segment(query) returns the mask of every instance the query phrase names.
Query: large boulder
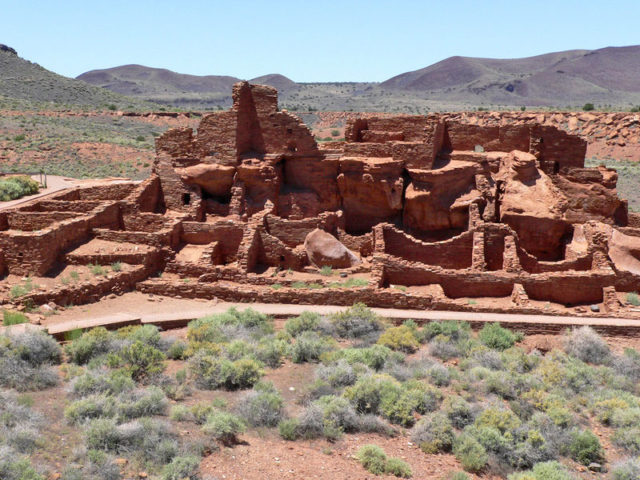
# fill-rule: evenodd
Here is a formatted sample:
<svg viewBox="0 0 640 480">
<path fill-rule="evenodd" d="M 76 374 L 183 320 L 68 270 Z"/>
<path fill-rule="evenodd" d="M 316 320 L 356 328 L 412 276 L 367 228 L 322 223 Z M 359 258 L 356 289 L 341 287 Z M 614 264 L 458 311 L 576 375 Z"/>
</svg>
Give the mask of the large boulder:
<svg viewBox="0 0 640 480">
<path fill-rule="evenodd" d="M 318 267 L 329 266 L 333 268 L 348 268 L 361 263 L 359 258 L 332 235 L 320 229 L 315 229 L 307 235 L 304 242 L 304 246 L 310 263 Z"/>
</svg>

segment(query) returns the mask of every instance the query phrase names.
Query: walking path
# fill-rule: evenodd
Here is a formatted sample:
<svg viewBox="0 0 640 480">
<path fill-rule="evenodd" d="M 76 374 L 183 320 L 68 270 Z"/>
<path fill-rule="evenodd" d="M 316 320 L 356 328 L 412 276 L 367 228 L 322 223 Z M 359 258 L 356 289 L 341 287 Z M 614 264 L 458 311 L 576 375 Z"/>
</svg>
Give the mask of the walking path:
<svg viewBox="0 0 640 480">
<path fill-rule="evenodd" d="M 280 318 L 286 318 L 298 315 L 304 311 L 312 311 L 323 315 L 327 315 L 344 310 L 348 307 L 325 305 L 270 304 L 258 303 L 237 303 L 182 299 L 144 295 L 138 292 L 133 292 L 114 299 L 105 299 L 98 303 L 70 308 L 47 318 L 43 323 L 43 328 L 56 337 L 63 338 L 66 332 L 100 326 L 112 328 L 138 324 L 155 324 L 165 329 L 185 327 L 191 320 L 215 313 L 221 313 L 232 307 L 240 309 L 251 308 L 265 314 Z M 463 312 L 449 311 L 412 310 L 381 308 L 371 308 L 380 315 L 398 323 L 407 319 L 413 319 L 420 323 L 437 320 L 455 320 L 468 322 L 477 327 L 488 322 L 495 322 L 531 333 L 548 333 L 561 332 L 569 327 L 588 325 L 605 334 L 640 337 L 640 319 L 558 316 Z"/>
</svg>

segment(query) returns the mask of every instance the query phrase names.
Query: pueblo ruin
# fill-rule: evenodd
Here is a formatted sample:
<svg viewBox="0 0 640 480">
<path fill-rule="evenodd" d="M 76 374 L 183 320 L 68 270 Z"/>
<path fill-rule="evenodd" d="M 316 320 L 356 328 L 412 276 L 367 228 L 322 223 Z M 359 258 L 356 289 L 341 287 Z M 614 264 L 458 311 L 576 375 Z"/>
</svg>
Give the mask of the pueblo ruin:
<svg viewBox="0 0 640 480">
<path fill-rule="evenodd" d="M 640 284 L 640 215 L 629 213 L 626 202 L 617 197 L 615 169 L 584 167 L 586 142 L 557 128 L 533 123 L 492 126 L 472 125 L 443 115 L 352 118 L 347 123 L 344 142 L 318 142 L 297 116 L 278 109 L 276 89 L 242 82 L 234 85 L 232 109 L 203 116 L 197 132 L 187 128 L 171 129 L 157 139 L 154 172 L 148 180 L 72 189 L 0 213 L 0 268 L 6 279 L 27 276 L 55 278 L 67 265 L 123 264 L 121 269 L 88 281 L 51 284 L 10 300 L 8 284 L 0 294 L 4 302 L 76 304 L 96 301 L 104 295 L 132 290 L 188 298 L 218 298 L 231 301 L 348 305 L 358 302 L 381 307 L 553 313 L 571 308 L 574 313 L 612 316 L 624 310 L 624 292 L 637 291 Z"/>
</svg>

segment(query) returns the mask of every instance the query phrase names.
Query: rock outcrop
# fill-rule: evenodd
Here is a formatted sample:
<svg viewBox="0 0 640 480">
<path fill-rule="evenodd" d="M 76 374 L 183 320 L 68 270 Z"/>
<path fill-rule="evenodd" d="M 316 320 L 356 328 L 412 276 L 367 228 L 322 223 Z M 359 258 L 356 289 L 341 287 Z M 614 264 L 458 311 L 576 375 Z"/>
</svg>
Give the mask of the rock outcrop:
<svg viewBox="0 0 640 480">
<path fill-rule="evenodd" d="M 337 239 L 331 234 L 319 229 L 315 229 L 306 236 L 304 243 L 305 250 L 310 263 L 315 266 L 320 268 L 326 266 L 339 269 L 344 268 L 349 268 L 361 263 L 357 256 L 347 248 Z"/>
</svg>

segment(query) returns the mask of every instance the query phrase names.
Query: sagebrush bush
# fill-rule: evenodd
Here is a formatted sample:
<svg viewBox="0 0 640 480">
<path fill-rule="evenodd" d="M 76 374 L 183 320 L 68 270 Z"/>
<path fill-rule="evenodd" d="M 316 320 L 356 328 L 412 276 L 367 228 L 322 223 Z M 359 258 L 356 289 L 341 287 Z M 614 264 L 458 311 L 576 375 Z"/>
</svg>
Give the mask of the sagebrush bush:
<svg viewBox="0 0 640 480">
<path fill-rule="evenodd" d="M 234 414 L 218 410 L 215 410 L 209 414 L 202 428 L 203 432 L 211 436 L 215 439 L 226 445 L 231 445 L 237 443 L 237 436 L 245 431 L 246 427 L 244 421 Z"/>
<path fill-rule="evenodd" d="M 569 472 L 565 466 L 556 461 L 551 461 L 545 462 L 538 463 L 529 471 L 512 474 L 508 476 L 508 480 L 572 480 L 575 478 Z"/>
<path fill-rule="evenodd" d="M 486 466 L 488 459 L 487 453 L 484 447 L 472 436 L 465 433 L 462 433 L 455 439 L 453 447 L 453 453 L 466 471 L 473 472 L 479 472 Z"/>
<path fill-rule="evenodd" d="M 386 346 L 393 350 L 396 350 L 408 353 L 413 353 L 419 348 L 420 344 L 413 331 L 410 327 L 406 325 L 389 328 L 381 334 L 377 342 L 380 345 Z"/>
<path fill-rule="evenodd" d="M 197 383 L 201 388 L 210 389 L 216 389 L 222 387 L 230 390 L 250 388 L 262 377 L 263 373 L 262 365 L 257 361 L 251 358 L 243 358 L 233 361 L 200 351 L 189 360 L 189 367 L 195 378 Z"/>
<path fill-rule="evenodd" d="M 375 475 L 383 475 L 386 471 L 387 456 L 383 450 L 377 445 L 368 444 L 361 447 L 356 453 L 356 457 L 365 469 Z"/>
<path fill-rule="evenodd" d="M 66 345 L 65 350 L 72 362 L 81 365 L 87 364 L 93 358 L 115 351 L 118 347 L 115 337 L 103 327 L 98 327 L 83 333 L 79 338 Z"/>
<path fill-rule="evenodd" d="M 285 440 L 292 441 L 296 440 L 302 436 L 299 427 L 300 421 L 296 418 L 289 419 L 283 420 L 278 424 L 278 428 L 280 436 Z"/>
<path fill-rule="evenodd" d="M 444 401 L 443 406 L 443 411 L 455 428 L 461 429 L 473 423 L 475 418 L 475 412 L 471 405 L 466 400 L 459 396 L 448 395 Z"/>
<path fill-rule="evenodd" d="M 331 316 L 331 320 L 335 327 L 337 335 L 342 338 L 362 339 L 366 339 L 372 343 L 376 341 L 379 335 L 384 329 L 384 325 L 381 318 L 365 305 L 361 303 L 356 303 L 351 307 L 341 312 L 339 312 Z"/>
<path fill-rule="evenodd" d="M 568 447 L 571 458 L 584 465 L 588 465 L 593 462 L 602 463 L 604 460 L 604 451 L 597 436 L 588 430 L 572 432 L 571 441 Z"/>
<path fill-rule="evenodd" d="M 315 332 L 309 331 L 305 331 L 299 335 L 291 346 L 290 352 L 293 363 L 297 363 L 312 362 L 319 361 L 322 354 L 331 350 L 334 348 L 334 343 L 329 339 L 321 336 Z"/>
<path fill-rule="evenodd" d="M 599 364 L 607 363 L 610 359 L 610 350 L 608 344 L 590 327 L 584 326 L 579 328 L 572 330 L 565 340 L 565 349 L 566 353 L 583 361 L 588 363 Z"/>
<path fill-rule="evenodd" d="M 135 340 L 132 344 L 124 346 L 116 353 L 110 355 L 109 360 L 109 364 L 113 367 L 122 367 L 129 372 L 131 376 L 134 380 L 139 381 L 151 375 L 164 371 L 165 367 L 164 361 L 166 358 L 165 354 L 158 349 L 151 345 L 144 343 L 140 340 Z"/>
<path fill-rule="evenodd" d="M 20 391 L 45 389 L 58 383 L 58 374 L 51 366 L 60 362 L 60 350 L 57 342 L 47 335 L 41 332 L 28 331 L 18 334 L 0 335 L 0 387 L 14 388 Z"/>
<path fill-rule="evenodd" d="M 516 334 L 509 330 L 504 328 L 498 323 L 488 323 L 490 324 L 485 324 L 478 334 L 479 338 L 483 344 L 490 348 L 501 351 L 511 347 L 518 341 L 522 339 L 522 335 Z"/>
<path fill-rule="evenodd" d="M 27 176 L 22 175 L 18 176 L 12 176 L 0 179 L 0 201 L 7 201 L 17 199 L 21 197 L 38 193 L 40 184 Z"/>
<path fill-rule="evenodd" d="M 372 369 L 378 371 L 382 369 L 388 361 L 397 360 L 402 363 L 405 359 L 401 354 L 392 352 L 388 347 L 377 345 L 363 348 L 345 348 L 333 351 L 322 356 L 323 363 L 328 363 L 337 361 L 343 359 L 349 364 L 354 365 L 359 363 L 363 364 Z"/>
<path fill-rule="evenodd" d="M 392 457 L 387 460 L 385 467 L 385 473 L 393 475 L 400 478 L 412 478 L 412 471 L 409 465 L 404 461 L 398 458 L 394 458 Z"/>
<path fill-rule="evenodd" d="M 200 477 L 198 475 L 198 470 L 200 462 L 200 458 L 191 455 L 187 456 L 174 457 L 171 462 L 163 468 L 161 478 L 163 480 L 196 480 Z"/>
<path fill-rule="evenodd" d="M 279 393 L 272 384 L 262 384 L 260 383 L 255 386 L 253 391 L 247 393 L 240 399 L 235 408 L 238 414 L 249 426 L 256 427 L 264 426 L 269 427 L 275 427 L 282 419 L 284 415 L 284 401 Z"/>
<path fill-rule="evenodd" d="M 640 479 L 640 458 L 630 458 L 623 461 L 617 463 L 613 465 L 612 470 L 612 480 L 635 480 Z"/>
<path fill-rule="evenodd" d="M 285 331 L 293 337 L 296 337 L 302 333 L 308 331 L 318 331 L 322 317 L 318 314 L 313 312 L 304 311 L 297 317 L 289 319 L 285 324 Z"/>
<path fill-rule="evenodd" d="M 45 477 L 39 474 L 33 467 L 28 458 L 21 455 L 18 452 L 7 446 L 0 445 L 0 477 L 4 480 L 45 480 Z"/>
<path fill-rule="evenodd" d="M 416 444 L 426 453 L 432 454 L 450 451 L 452 447 L 454 439 L 454 432 L 450 420 L 443 413 L 436 413 L 424 417 L 415 425 L 411 431 L 411 435 L 412 441 Z"/>
<path fill-rule="evenodd" d="M 315 370 L 315 377 L 327 383 L 334 388 L 346 387 L 355 383 L 358 377 L 357 369 L 355 368 L 344 359 L 341 359 L 334 363 L 327 365 L 321 365 Z M 365 370 L 361 370 L 364 374 L 366 367 Z"/>
</svg>

